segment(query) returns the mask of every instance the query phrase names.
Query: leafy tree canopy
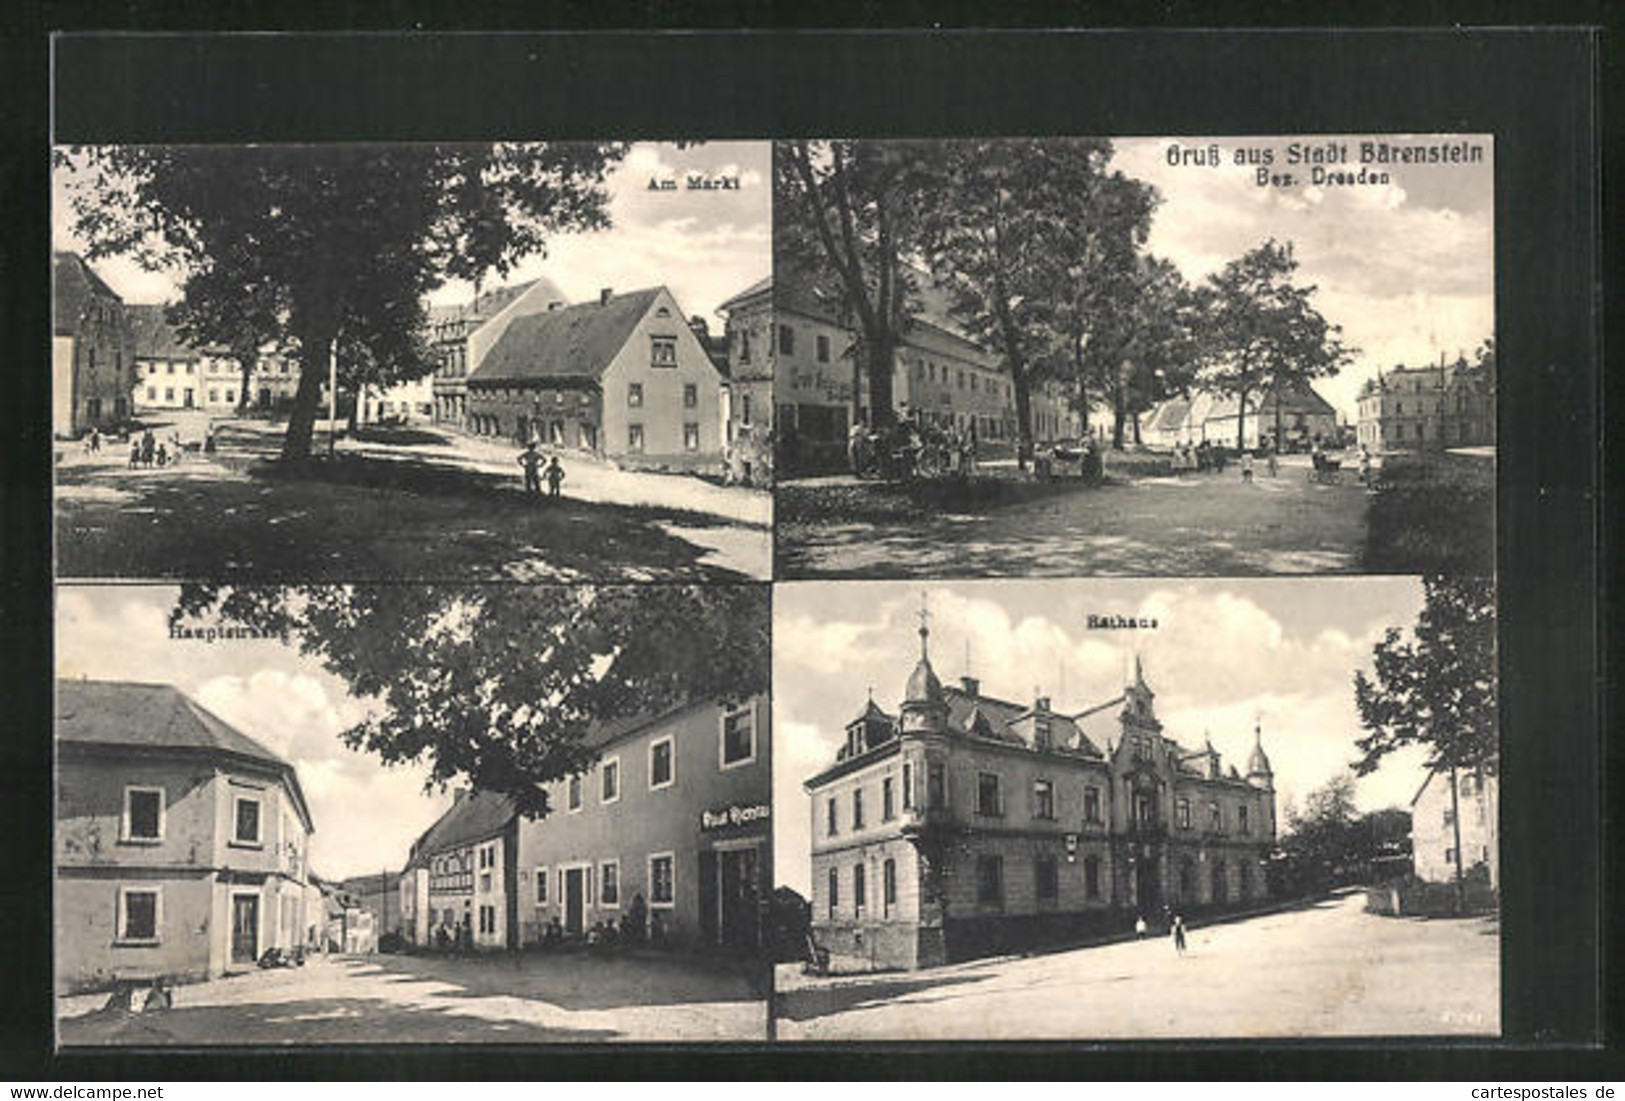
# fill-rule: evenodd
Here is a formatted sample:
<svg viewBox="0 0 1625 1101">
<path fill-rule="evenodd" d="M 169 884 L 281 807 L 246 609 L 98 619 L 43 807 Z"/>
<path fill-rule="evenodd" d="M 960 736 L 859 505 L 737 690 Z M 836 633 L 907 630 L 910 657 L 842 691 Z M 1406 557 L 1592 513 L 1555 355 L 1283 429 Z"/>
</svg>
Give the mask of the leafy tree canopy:
<svg viewBox="0 0 1625 1101">
<path fill-rule="evenodd" d="M 541 785 L 582 770 L 597 758 L 583 738 L 594 722 L 657 713 L 691 700 L 740 701 L 768 686 L 768 600 L 761 586 L 336 586 L 228 588 L 191 584 L 183 586 L 171 622 L 225 621 L 288 640 L 346 682 L 356 697 L 375 703 L 367 718 L 341 735 L 347 746 L 376 755 L 384 764 L 427 763 L 432 786 L 465 776 L 476 788 L 510 795 L 525 815 L 544 816 L 550 808 Z"/>
<path fill-rule="evenodd" d="M 1424 577 L 1425 601 L 1416 626 L 1406 635 L 1392 627 L 1374 649 L 1374 677 L 1358 671 L 1354 679 L 1356 704 L 1367 735 L 1356 743 L 1362 756 L 1352 766 L 1358 775 L 1370 774 L 1391 751 L 1417 745 L 1427 753 L 1425 765 L 1428 769 L 1475 768 L 1494 771 L 1497 750 L 1497 693 L 1495 588 L 1492 578 L 1453 575 Z"/>
</svg>

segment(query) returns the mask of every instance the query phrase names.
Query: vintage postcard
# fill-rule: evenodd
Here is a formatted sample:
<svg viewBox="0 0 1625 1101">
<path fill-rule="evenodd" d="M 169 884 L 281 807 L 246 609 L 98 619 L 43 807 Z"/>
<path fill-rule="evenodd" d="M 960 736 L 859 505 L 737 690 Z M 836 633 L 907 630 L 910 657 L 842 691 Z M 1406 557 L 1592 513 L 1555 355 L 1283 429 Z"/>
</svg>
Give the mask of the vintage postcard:
<svg viewBox="0 0 1625 1101">
<path fill-rule="evenodd" d="M 1495 394 L 1492 138 L 1467 134 L 778 142 L 775 148 L 774 221 L 778 472 L 776 558 L 778 578 L 1406 573 L 1493 569 Z"/>
<path fill-rule="evenodd" d="M 826 582 L 779 585 L 775 597 L 775 862 L 781 893 L 798 904 L 800 946 L 787 936 L 776 973 L 779 1040 L 1096 1040 L 1499 1034 L 1498 799 L 1493 586 L 1476 579 L 1373 577 L 1351 579 L 1021 580 L 928 583 Z"/>
<path fill-rule="evenodd" d="M 212 590 L 191 586 L 62 586 L 57 599 L 55 934 L 58 1036 L 62 1045 L 259 1045 L 739 1041 L 767 1038 L 771 772 L 766 587 L 384 586 Z M 695 628 L 711 640 L 678 645 Z"/>
<path fill-rule="evenodd" d="M 770 570 L 771 376 L 762 369 L 769 339 L 769 146 L 765 143 L 530 143 L 366 145 L 98 146 L 57 149 L 53 182 L 53 360 L 58 574 L 69 578 L 261 580 L 450 580 L 535 582 L 768 579 Z"/>
</svg>

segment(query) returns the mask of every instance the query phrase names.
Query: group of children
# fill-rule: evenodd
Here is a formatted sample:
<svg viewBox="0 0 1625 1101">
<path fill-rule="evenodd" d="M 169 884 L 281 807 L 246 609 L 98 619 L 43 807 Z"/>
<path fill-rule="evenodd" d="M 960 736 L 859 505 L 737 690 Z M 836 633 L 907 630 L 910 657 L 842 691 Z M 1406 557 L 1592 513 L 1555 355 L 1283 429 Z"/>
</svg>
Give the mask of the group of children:
<svg viewBox="0 0 1625 1101">
<path fill-rule="evenodd" d="M 525 492 L 541 494 L 541 482 L 544 476 L 548 484 L 548 496 L 555 499 L 561 496 L 560 489 L 565 473 L 556 454 L 549 459 L 540 453 L 537 440 L 531 439 L 517 458 L 523 470 Z"/>
</svg>

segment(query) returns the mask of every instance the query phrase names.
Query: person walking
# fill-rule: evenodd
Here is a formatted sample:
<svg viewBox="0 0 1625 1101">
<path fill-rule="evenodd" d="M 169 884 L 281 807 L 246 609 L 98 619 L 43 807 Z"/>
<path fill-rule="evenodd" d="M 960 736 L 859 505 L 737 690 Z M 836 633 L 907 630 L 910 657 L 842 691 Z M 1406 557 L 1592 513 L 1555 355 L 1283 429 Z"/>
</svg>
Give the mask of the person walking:
<svg viewBox="0 0 1625 1101">
<path fill-rule="evenodd" d="M 1143 915 L 1137 915 L 1135 923 L 1135 929 L 1136 939 L 1144 940 L 1147 934 L 1147 925 Z"/>
<path fill-rule="evenodd" d="M 565 473 L 556 454 L 551 459 L 546 471 L 546 476 L 549 489 L 549 497 L 555 499 L 561 497 L 560 488 L 561 484 L 565 477 Z"/>
<path fill-rule="evenodd" d="M 536 442 L 532 440 L 527 442 L 517 460 L 523 469 L 524 488 L 526 493 L 539 495 L 541 491 L 541 470 L 545 460 L 538 450 Z"/>
<path fill-rule="evenodd" d="M 1175 950 L 1181 957 L 1185 954 L 1187 945 L 1185 927 L 1182 916 L 1175 915 L 1172 926 Z"/>
<path fill-rule="evenodd" d="M 156 440 L 150 428 L 144 430 L 140 441 L 141 453 L 141 462 L 143 467 L 151 467 L 154 461 L 156 445 Z"/>
<path fill-rule="evenodd" d="M 1267 473 L 1269 477 L 1273 478 L 1277 477 L 1279 472 L 1278 453 L 1277 449 L 1272 447 L 1267 453 L 1266 466 Z"/>
</svg>

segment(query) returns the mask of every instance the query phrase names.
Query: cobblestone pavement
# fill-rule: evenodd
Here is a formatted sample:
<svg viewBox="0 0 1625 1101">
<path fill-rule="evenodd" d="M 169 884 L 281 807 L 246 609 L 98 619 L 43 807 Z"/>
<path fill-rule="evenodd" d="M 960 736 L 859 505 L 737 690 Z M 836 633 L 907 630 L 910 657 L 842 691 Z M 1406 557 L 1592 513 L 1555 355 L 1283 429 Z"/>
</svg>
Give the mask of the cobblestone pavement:
<svg viewBox="0 0 1625 1101">
<path fill-rule="evenodd" d="M 132 1014 L 102 1012 L 106 994 L 59 999 L 59 1038 L 64 1045 L 219 1045 L 355 1043 L 509 1043 L 642 1041 L 758 1041 L 766 1038 L 766 1005 L 749 977 L 719 962 L 676 959 L 521 954 L 454 958 L 389 956 L 316 958 L 301 968 L 261 971 L 175 988 L 173 1008 Z"/>
<path fill-rule="evenodd" d="M 1301 909 L 1193 929 L 1187 953 L 1180 957 L 1167 937 L 1043 955 L 976 962 L 917 972 L 822 980 L 789 979 L 779 985 L 777 1033 L 780 1040 L 970 1040 L 1495 1035 L 1499 1032 L 1499 928 L 1491 919 L 1437 920 L 1386 918 L 1363 912 L 1363 895 L 1353 894 Z"/>
</svg>

